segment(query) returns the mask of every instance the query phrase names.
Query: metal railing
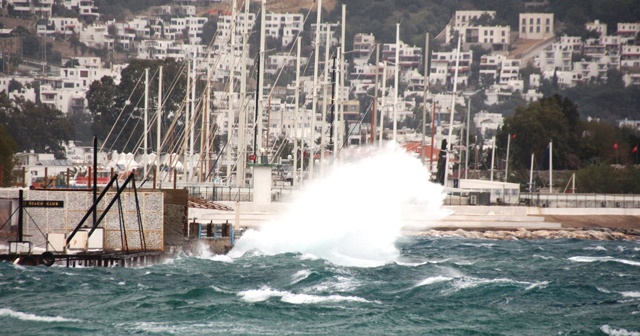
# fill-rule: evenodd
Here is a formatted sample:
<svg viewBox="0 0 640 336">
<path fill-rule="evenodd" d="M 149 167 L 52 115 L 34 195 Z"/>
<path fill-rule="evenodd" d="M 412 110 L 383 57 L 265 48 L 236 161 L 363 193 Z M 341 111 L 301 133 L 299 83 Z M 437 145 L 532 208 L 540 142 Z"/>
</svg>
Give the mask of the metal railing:
<svg viewBox="0 0 640 336">
<path fill-rule="evenodd" d="M 520 193 L 520 205 L 542 207 L 569 208 L 640 208 L 640 195 L 632 194 L 578 194 L 570 194 L 529 193 Z"/>
</svg>

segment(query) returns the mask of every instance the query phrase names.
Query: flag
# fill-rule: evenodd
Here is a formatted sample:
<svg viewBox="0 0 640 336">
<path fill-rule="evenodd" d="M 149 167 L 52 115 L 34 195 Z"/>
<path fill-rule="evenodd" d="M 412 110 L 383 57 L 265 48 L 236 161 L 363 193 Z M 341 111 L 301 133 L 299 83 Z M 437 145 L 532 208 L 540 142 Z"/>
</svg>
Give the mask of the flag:
<svg viewBox="0 0 640 336">
<path fill-rule="evenodd" d="M 613 144 L 613 149 L 616 150 L 618 149 L 618 144 L 616 143 Z"/>
<path fill-rule="evenodd" d="M 511 135 L 511 138 L 514 139 L 516 138 L 516 134 L 515 133 Z"/>
<path fill-rule="evenodd" d="M 632 149 L 632 153 L 636 153 L 638 150 L 638 145 L 637 145 Z"/>
</svg>

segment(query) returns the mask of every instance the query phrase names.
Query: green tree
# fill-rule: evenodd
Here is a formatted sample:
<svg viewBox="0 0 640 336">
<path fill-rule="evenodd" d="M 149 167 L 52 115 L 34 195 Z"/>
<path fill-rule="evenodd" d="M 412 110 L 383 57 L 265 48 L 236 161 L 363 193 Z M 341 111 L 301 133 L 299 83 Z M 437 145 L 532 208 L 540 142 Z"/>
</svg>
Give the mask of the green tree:
<svg viewBox="0 0 640 336">
<path fill-rule="evenodd" d="M 0 166 L 2 169 L 2 179 L 0 182 L 0 186 L 5 187 L 11 186 L 12 182 L 11 175 L 13 170 L 14 164 L 13 158 L 15 154 L 17 149 L 17 145 L 9 133 L 4 125 L 0 125 Z"/>
<path fill-rule="evenodd" d="M 150 115 L 154 114 L 157 109 L 158 83 L 157 75 L 159 66 L 163 65 L 163 118 L 162 122 L 165 128 L 175 117 L 175 112 L 184 110 L 181 106 L 185 99 L 186 88 L 185 65 L 170 59 L 165 60 L 134 60 L 122 71 L 120 83 L 116 86 L 111 77 L 104 77 L 99 81 L 93 82 L 87 94 L 88 106 L 94 117 L 93 129 L 99 140 L 105 144 L 106 148 L 111 148 L 121 151 L 132 151 L 136 149 L 137 143 L 142 136 L 144 129 L 142 121 L 144 110 L 144 86 L 145 69 L 149 68 L 149 105 Z M 149 139 L 155 139 L 155 127 L 149 133 Z"/>
<path fill-rule="evenodd" d="M 69 120 L 65 118 L 64 114 L 60 111 L 45 104 L 39 104 L 19 98 L 10 99 L 6 94 L 0 92 L 0 119 L 6 127 L 9 133 L 17 144 L 17 148 L 21 151 L 28 150 L 32 150 L 42 153 L 50 153 L 55 154 L 56 158 L 65 158 L 65 153 L 62 144 L 67 142 L 72 139 L 74 133 L 73 126 Z"/>
<path fill-rule="evenodd" d="M 506 156 L 507 138 L 511 135 L 510 163 L 514 168 L 527 169 L 530 163 L 530 157 L 532 153 L 547 166 L 549 161 L 548 149 L 549 143 L 553 140 L 553 163 L 555 169 L 576 169 L 580 163 L 574 154 L 575 148 L 571 146 L 575 143 L 577 128 L 570 123 L 576 120 L 577 109 L 573 103 L 562 96 L 554 96 L 549 98 L 545 98 L 526 106 L 517 108 L 515 114 L 511 117 L 505 117 L 504 126 L 497 134 L 497 143 L 501 158 Z"/>
</svg>

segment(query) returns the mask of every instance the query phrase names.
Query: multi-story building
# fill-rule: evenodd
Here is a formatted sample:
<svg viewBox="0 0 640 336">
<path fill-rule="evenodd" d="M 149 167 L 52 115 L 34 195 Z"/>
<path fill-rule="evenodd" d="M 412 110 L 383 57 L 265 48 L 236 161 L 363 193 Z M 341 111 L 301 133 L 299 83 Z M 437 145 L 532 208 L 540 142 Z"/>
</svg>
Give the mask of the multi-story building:
<svg viewBox="0 0 640 336">
<path fill-rule="evenodd" d="M 265 16 L 265 26 L 266 36 L 277 39 L 281 39 L 281 46 L 286 46 L 293 42 L 302 31 L 304 26 L 304 14 L 295 14 L 285 13 L 281 14 L 277 13 L 267 13 Z"/>
<path fill-rule="evenodd" d="M 28 16 L 35 15 L 41 18 L 44 17 L 52 17 L 52 7 L 55 0 L 40 0 L 36 1 L 30 0 L 12 0 L 13 7 L 13 11 L 15 15 L 22 16 Z"/>
<path fill-rule="evenodd" d="M 457 33 L 460 36 L 464 50 L 468 50 L 473 45 L 482 45 L 485 49 L 501 50 L 505 50 L 510 42 L 510 36 L 511 30 L 510 26 L 497 26 L 481 20 L 483 17 L 488 19 L 489 21 L 494 19 L 496 15 L 496 11 L 456 11 L 451 23 L 445 27 L 445 40 L 454 43 L 457 41 L 452 41 L 453 33 Z"/>
<path fill-rule="evenodd" d="M 606 23 L 602 23 L 598 20 L 594 20 L 596 21 L 585 23 L 585 28 L 590 31 L 593 31 L 597 33 L 601 36 L 605 36 L 608 35 L 607 32 L 607 25 Z"/>
<path fill-rule="evenodd" d="M 77 12 L 82 19 L 89 20 L 96 19 L 100 17 L 99 11 L 97 5 L 96 7 L 93 0 L 63 0 L 62 4 L 69 10 L 73 10 Z"/>
<path fill-rule="evenodd" d="M 197 44 L 201 43 L 203 28 L 204 24 L 209 20 L 205 17 L 186 17 L 182 18 L 171 18 L 169 28 L 169 32 L 176 40 L 181 38 L 187 40 L 192 44 Z"/>
<path fill-rule="evenodd" d="M 519 16 L 519 39 L 533 39 L 537 40 L 544 39 L 554 36 L 554 15 L 551 13 L 521 13 Z"/>
<path fill-rule="evenodd" d="M 79 34 L 79 40 L 83 43 L 89 47 L 94 48 L 101 49 L 105 48 L 111 50 L 115 49 L 115 39 L 109 35 L 109 30 L 108 25 L 104 24 L 99 24 L 95 23 L 84 28 Z"/>
<path fill-rule="evenodd" d="M 621 52 L 620 59 L 620 67 L 629 67 L 640 68 L 640 46 L 636 45 L 624 45 Z"/>
<path fill-rule="evenodd" d="M 454 75 L 456 70 L 456 51 L 449 52 L 433 52 L 431 56 L 431 64 L 429 80 L 431 84 L 435 84 L 446 85 L 453 82 Z M 458 63 L 458 83 L 466 84 L 471 73 L 471 65 L 473 62 L 473 51 L 460 52 L 460 57 Z"/>
<path fill-rule="evenodd" d="M 546 49 L 541 51 L 536 59 L 536 64 L 543 72 L 564 71 L 572 71 L 572 52 L 569 46 L 564 46 L 561 44 L 556 42 Z"/>
<path fill-rule="evenodd" d="M 635 40 L 636 36 L 640 33 L 640 23 L 618 23 L 617 28 L 616 35 L 622 38 L 621 39 L 622 43 L 627 43 L 632 40 Z"/>
<path fill-rule="evenodd" d="M 399 58 L 400 56 L 399 64 L 401 71 L 405 71 L 416 68 L 420 66 L 422 62 L 422 49 L 415 46 L 411 47 L 404 43 L 405 42 L 400 41 Z M 388 44 L 382 44 L 382 55 L 381 59 L 384 61 L 395 64 L 396 60 L 395 61 L 397 44 L 393 43 Z"/>
<path fill-rule="evenodd" d="M 36 26 L 38 35 L 43 36 L 55 34 L 59 34 L 66 38 L 79 33 L 82 29 L 83 25 L 77 18 L 57 17 L 49 17 L 51 18 L 39 20 Z"/>
<path fill-rule="evenodd" d="M 370 55 L 374 52 L 375 44 L 375 38 L 373 34 L 367 34 L 359 33 L 354 36 L 352 55 L 353 54 L 354 63 L 359 64 L 366 63 L 369 59 Z"/>
</svg>

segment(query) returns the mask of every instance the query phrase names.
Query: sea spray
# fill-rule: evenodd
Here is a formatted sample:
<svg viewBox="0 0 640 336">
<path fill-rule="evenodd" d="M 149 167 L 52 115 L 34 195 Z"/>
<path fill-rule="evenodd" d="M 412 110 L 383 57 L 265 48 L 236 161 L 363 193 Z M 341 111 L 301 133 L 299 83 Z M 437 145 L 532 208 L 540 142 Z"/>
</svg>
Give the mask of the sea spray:
<svg viewBox="0 0 640 336">
<path fill-rule="evenodd" d="M 258 231 L 252 230 L 245 233 L 228 255 L 235 259 L 252 250 L 268 255 L 287 253 L 310 254 L 339 265 L 365 267 L 375 267 L 395 261 L 400 256 L 395 244 L 405 223 L 402 219 L 403 208 L 410 205 L 427 219 L 442 216 L 441 207 L 444 197 L 443 188 L 439 185 L 429 182 L 429 173 L 419 160 L 394 143 L 389 143 L 381 148 L 363 147 L 342 154 L 342 159 L 325 168 L 325 176 L 308 183 L 291 205 L 288 211 L 278 218 L 265 224 Z"/>
</svg>

